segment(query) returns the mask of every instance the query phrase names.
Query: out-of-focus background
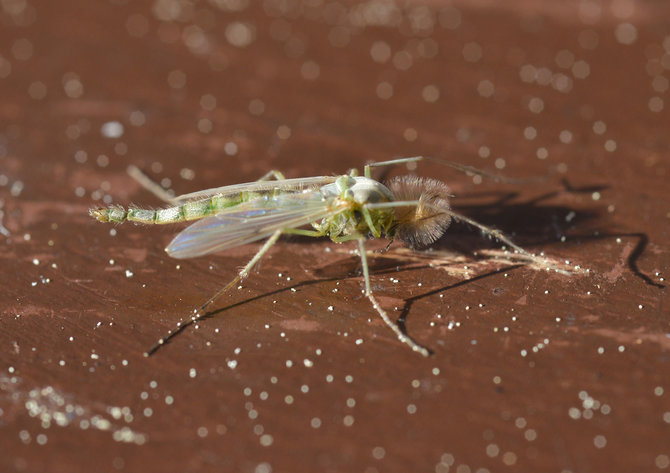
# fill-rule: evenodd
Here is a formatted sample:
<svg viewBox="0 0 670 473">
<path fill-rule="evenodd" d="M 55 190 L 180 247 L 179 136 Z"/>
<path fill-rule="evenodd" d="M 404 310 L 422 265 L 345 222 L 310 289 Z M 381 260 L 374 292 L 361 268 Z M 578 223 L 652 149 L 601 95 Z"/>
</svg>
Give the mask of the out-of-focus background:
<svg viewBox="0 0 670 473">
<path fill-rule="evenodd" d="M 282 472 L 287 471 L 360 472 L 422 471 L 436 473 L 670 471 L 670 326 L 666 280 L 670 261 L 668 189 L 669 147 L 670 4 L 654 1 L 410 1 L 242 0 L 70 1 L 1 0 L 0 5 L 0 470 L 29 472 L 154 471 Z M 404 318 L 408 333 L 435 353 L 425 359 L 398 342 L 361 293 L 361 267 L 354 245 L 299 237 L 283 238 L 242 285 L 217 301 L 214 315 L 182 333 L 148 360 L 142 352 L 234 276 L 259 247 L 253 244 L 195 260 L 173 261 L 162 250 L 178 228 L 103 225 L 88 218 L 88 208 L 115 203 L 160 207 L 162 203 L 126 174 L 131 164 L 176 194 L 255 180 L 273 168 L 290 177 L 340 174 L 369 162 L 420 154 L 448 159 L 514 178 L 540 178 L 513 185 L 468 176 L 435 163 L 391 169 L 390 174 L 416 173 L 448 182 L 455 210 L 504 232 L 524 247 L 575 269 L 571 277 L 508 260 L 495 243 L 458 223 L 427 253 L 413 253 L 395 243 L 387 252 L 370 255 L 373 289 L 392 316 Z"/>
</svg>

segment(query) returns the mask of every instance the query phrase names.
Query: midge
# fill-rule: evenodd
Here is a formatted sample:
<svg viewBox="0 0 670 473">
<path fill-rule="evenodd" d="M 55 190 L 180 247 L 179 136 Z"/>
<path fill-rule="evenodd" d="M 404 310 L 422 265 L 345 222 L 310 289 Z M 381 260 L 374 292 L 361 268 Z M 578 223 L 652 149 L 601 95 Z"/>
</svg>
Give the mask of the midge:
<svg viewBox="0 0 670 473">
<path fill-rule="evenodd" d="M 117 222 L 131 221 L 146 224 L 165 224 L 197 220 L 176 236 L 166 248 L 167 255 L 179 259 L 195 257 L 217 252 L 267 238 L 265 242 L 254 256 L 235 277 L 158 341 L 144 355 L 149 356 L 184 328 L 196 322 L 206 315 L 206 309 L 220 296 L 249 275 L 250 271 L 284 233 L 317 237 L 327 236 L 336 243 L 358 241 L 366 295 L 375 310 L 401 341 L 426 357 L 431 352 L 416 342 L 400 329 L 376 300 L 371 289 L 365 245 L 366 238 L 384 238 L 401 241 L 411 249 L 427 247 L 441 237 L 453 220 L 465 222 L 509 247 L 529 261 L 548 263 L 545 259 L 530 254 L 501 233 L 451 210 L 449 188 L 443 183 L 433 179 L 410 176 L 395 177 L 384 184 L 371 178 L 371 168 L 415 162 L 430 159 L 467 173 L 479 174 L 497 180 L 512 181 L 458 163 L 419 156 L 368 164 L 364 166 L 364 176 L 358 176 L 355 169 L 344 175 L 285 179 L 278 171 L 271 171 L 258 181 L 204 190 L 172 198 L 136 168 L 129 169 L 130 174 L 158 196 L 173 206 L 156 210 L 115 206 L 91 209 L 89 214 L 101 222 Z"/>
</svg>

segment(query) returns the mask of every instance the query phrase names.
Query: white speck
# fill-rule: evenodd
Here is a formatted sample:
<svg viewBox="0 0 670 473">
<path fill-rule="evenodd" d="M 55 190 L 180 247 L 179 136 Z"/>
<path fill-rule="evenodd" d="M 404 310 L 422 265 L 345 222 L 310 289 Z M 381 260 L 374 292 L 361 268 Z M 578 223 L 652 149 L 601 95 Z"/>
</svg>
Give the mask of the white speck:
<svg viewBox="0 0 670 473">
<path fill-rule="evenodd" d="M 660 454 L 656 456 L 655 460 L 655 464 L 658 469 L 664 469 L 668 468 L 669 465 L 670 467 L 670 458 L 668 455 L 664 454 Z"/>
<path fill-rule="evenodd" d="M 22 181 L 15 181 L 12 185 L 10 189 L 10 194 L 14 197 L 18 197 L 24 189 L 24 185 Z"/>
<path fill-rule="evenodd" d="M 625 45 L 630 45 L 634 43 L 637 39 L 637 30 L 636 26 L 627 22 L 625 22 L 618 25 L 615 29 L 615 37 L 618 42 Z"/>
<path fill-rule="evenodd" d="M 132 271 L 128 270 L 126 270 L 125 273 L 126 277 L 129 278 L 133 276 L 135 274 Z"/>
<path fill-rule="evenodd" d="M 124 127 L 120 122 L 116 121 L 105 122 L 101 127 L 101 133 L 104 137 L 109 138 L 118 138 L 122 136 L 124 132 Z"/>
<path fill-rule="evenodd" d="M 332 311 L 333 311 L 333 306 L 331 305 L 332 306 L 328 306 L 327 310 Z"/>
<path fill-rule="evenodd" d="M 313 366 L 314 363 L 310 360 L 309 359 L 305 359 L 303 360 L 304 366 L 309 368 Z"/>
<path fill-rule="evenodd" d="M 254 470 L 254 473 L 272 473 L 272 468 L 270 464 L 266 462 L 265 462 L 258 464 Z"/>
<path fill-rule="evenodd" d="M 234 46 L 242 48 L 250 45 L 254 41 L 255 33 L 254 28 L 247 24 L 236 21 L 231 23 L 226 27 L 225 36 L 229 43 Z"/>
<path fill-rule="evenodd" d="M 29 444 L 31 440 L 31 436 L 29 432 L 26 430 L 21 430 L 19 433 L 19 437 L 24 444 Z"/>
<path fill-rule="evenodd" d="M 372 455 L 375 459 L 380 460 L 384 458 L 385 454 L 386 453 L 384 448 L 379 446 L 378 447 L 374 447 L 372 450 Z"/>
<path fill-rule="evenodd" d="M 224 151 L 227 155 L 231 156 L 235 156 L 238 152 L 238 145 L 235 143 L 230 141 L 224 144 Z"/>
<path fill-rule="evenodd" d="M 231 360 L 227 362 L 227 366 L 232 370 L 234 370 L 237 366 L 237 360 Z"/>
<path fill-rule="evenodd" d="M 191 378 L 195 378 L 197 376 L 197 372 L 195 368 L 191 368 L 189 371 L 189 377 Z"/>
</svg>

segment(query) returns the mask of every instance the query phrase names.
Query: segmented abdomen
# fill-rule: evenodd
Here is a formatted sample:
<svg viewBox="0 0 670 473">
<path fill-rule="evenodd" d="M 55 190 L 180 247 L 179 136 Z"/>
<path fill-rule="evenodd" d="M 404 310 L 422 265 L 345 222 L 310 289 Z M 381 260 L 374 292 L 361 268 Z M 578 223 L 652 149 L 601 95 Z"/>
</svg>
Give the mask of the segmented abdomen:
<svg viewBox="0 0 670 473">
<path fill-rule="evenodd" d="M 246 200 L 241 194 L 237 199 L 229 196 L 216 196 L 209 198 L 190 202 L 180 205 L 157 210 L 132 207 L 126 209 L 120 206 L 112 206 L 105 208 L 91 209 L 89 212 L 91 216 L 102 222 L 110 222 L 119 223 L 130 221 L 146 224 L 168 224 L 199 219 L 215 213 L 225 208 L 237 205 Z"/>
</svg>

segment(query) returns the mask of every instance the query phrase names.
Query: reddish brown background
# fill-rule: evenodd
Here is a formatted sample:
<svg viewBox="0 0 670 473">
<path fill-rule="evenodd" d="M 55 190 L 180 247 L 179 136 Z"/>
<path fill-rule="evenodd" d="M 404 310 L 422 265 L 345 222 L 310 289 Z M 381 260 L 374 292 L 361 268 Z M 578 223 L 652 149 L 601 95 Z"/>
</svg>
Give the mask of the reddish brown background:
<svg viewBox="0 0 670 473">
<path fill-rule="evenodd" d="M 50 1 L 0 3 L 0 285 L 0 470 L 39 472 L 135 471 L 352 472 L 530 472 L 664 471 L 670 468 L 670 327 L 666 281 L 670 259 L 668 221 L 670 6 L 659 1 L 363 2 L 288 1 Z M 416 172 L 449 181 L 457 210 L 503 230 L 525 247 L 591 270 L 567 277 L 472 255 L 497 246 L 459 225 L 436 245 L 441 254 L 411 256 L 397 247 L 371 261 L 374 287 L 384 307 L 406 318 L 409 333 L 436 353 L 425 360 L 395 340 L 361 295 L 360 265 L 351 245 L 299 238 L 281 240 L 241 289 L 223 297 L 199 330 L 188 329 L 151 359 L 142 358 L 143 351 L 232 276 L 254 254 L 254 244 L 198 260 L 172 261 L 161 250 L 178 228 L 107 227 L 88 219 L 87 209 L 102 202 L 161 204 L 124 173 L 132 163 L 179 193 L 251 180 L 274 168 L 291 177 L 340 173 L 369 161 L 418 154 L 444 157 L 491 170 L 504 159 L 503 174 L 516 177 L 549 176 L 543 183 L 518 186 L 481 182 L 434 164 L 420 167 Z M 106 137 L 101 125 L 116 120 L 124 126 L 120 137 Z"/>
</svg>

